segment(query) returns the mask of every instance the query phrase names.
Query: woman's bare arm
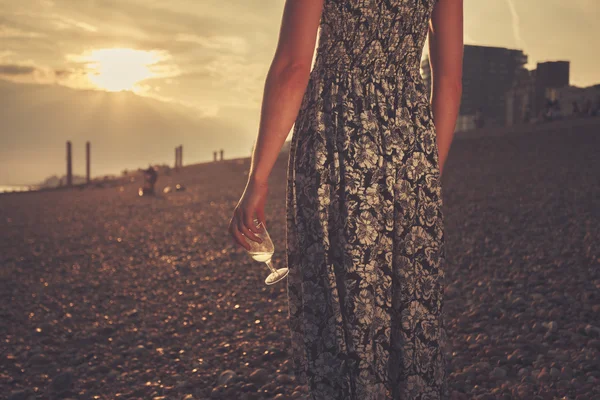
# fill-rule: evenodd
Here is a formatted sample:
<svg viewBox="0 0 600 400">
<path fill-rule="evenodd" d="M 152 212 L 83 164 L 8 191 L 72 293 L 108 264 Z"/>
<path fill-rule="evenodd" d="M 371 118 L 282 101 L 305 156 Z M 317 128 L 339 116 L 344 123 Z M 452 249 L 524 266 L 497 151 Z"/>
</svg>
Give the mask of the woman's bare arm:
<svg viewBox="0 0 600 400">
<path fill-rule="evenodd" d="M 432 85 L 431 103 L 437 135 L 438 153 L 441 173 L 445 163 L 452 141 L 459 110 L 462 93 L 463 38 L 463 0 L 439 0 L 434 9 L 429 23 L 429 56 L 430 60 Z"/>
<path fill-rule="evenodd" d="M 286 0 L 282 20 L 277 48 L 266 79 L 261 112 L 261 119 L 257 141 L 252 157 L 249 179 L 258 182 L 266 182 L 284 143 L 297 117 L 308 82 L 324 0 Z"/>
</svg>

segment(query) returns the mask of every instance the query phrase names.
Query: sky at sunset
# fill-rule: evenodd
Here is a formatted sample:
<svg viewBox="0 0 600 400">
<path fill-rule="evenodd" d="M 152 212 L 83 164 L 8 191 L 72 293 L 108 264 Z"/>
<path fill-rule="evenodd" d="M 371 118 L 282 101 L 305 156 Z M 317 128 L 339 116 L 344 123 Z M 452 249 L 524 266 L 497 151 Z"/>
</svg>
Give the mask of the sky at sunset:
<svg viewBox="0 0 600 400">
<path fill-rule="evenodd" d="M 212 151 L 220 145 L 230 157 L 248 156 L 257 131 L 265 77 L 276 46 L 284 0 L 0 0 L 0 81 L 10 84 L 1 95 L 17 96 L 31 90 L 31 83 L 64 87 L 65 96 L 77 96 L 78 91 L 93 89 L 117 93 L 121 89 L 132 90 L 138 95 L 159 100 L 140 115 L 162 107 L 160 102 L 168 103 L 166 108 L 179 107 L 193 119 L 189 126 L 210 126 L 212 131 L 195 132 L 196 135 L 211 135 L 211 148 L 196 152 L 191 149 L 186 153 L 188 162 L 212 160 Z M 600 0 L 465 0 L 465 43 L 523 49 L 529 57 L 529 67 L 534 68 L 537 61 L 571 60 L 571 84 L 585 86 L 600 83 L 600 56 L 596 50 L 600 29 L 596 20 L 600 13 Z M 15 141 L 5 140 L 30 125 L 14 116 L 45 119 L 52 111 L 47 98 L 45 111 L 39 111 L 35 96 L 27 98 L 22 95 L 20 101 L 9 102 L 13 108 L 0 132 L 0 144 L 14 153 L 20 151 Z M 0 173 L 0 184 L 36 181 L 48 175 L 47 169 L 37 174 Z M 15 166 L 18 159 L 0 151 L 0 166 Z M 110 168 L 108 160 L 97 173 L 120 172 L 123 163 Z M 59 122 L 45 134 L 62 141 Z M 157 155 L 152 161 L 172 162 L 170 147 L 163 157 Z M 62 153 L 50 171 L 62 174 Z M 227 126 L 228 135 L 221 135 L 220 126 Z M 135 161 L 142 167 L 145 160 L 137 155 Z M 38 133 L 26 132 L 33 141 Z M 77 101 L 70 103 L 77 114 Z M 29 145 L 26 155 L 36 150 Z M 151 132 L 150 137 L 161 132 Z"/>
</svg>

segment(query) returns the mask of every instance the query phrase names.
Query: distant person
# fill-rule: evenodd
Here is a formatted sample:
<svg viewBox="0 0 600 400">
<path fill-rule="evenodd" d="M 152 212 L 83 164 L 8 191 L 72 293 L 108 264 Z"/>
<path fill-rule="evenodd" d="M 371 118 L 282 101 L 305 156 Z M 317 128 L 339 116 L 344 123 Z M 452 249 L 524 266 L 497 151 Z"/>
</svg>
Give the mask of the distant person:
<svg viewBox="0 0 600 400">
<path fill-rule="evenodd" d="M 143 194 L 146 195 L 152 195 L 155 193 L 155 189 L 154 189 L 156 181 L 157 181 L 158 175 L 157 171 L 151 166 L 150 165 L 148 169 L 144 171 L 144 177 Z"/>
<path fill-rule="evenodd" d="M 590 98 L 586 99 L 582 112 L 583 111 L 583 116 L 591 116 L 592 112 L 592 103 Z"/>
<path fill-rule="evenodd" d="M 148 166 L 150 167 L 145 171 L 145 175 L 147 176 L 147 179 L 150 184 L 155 184 L 157 180 L 158 174 L 156 170 L 152 166 Z"/>
<path fill-rule="evenodd" d="M 552 118 L 553 120 L 557 120 L 562 118 L 562 111 L 560 103 L 561 102 L 557 99 L 556 98 L 553 102 L 552 109 Z"/>
<path fill-rule="evenodd" d="M 547 98 L 546 97 L 545 106 L 543 110 L 543 117 L 544 121 L 547 121 L 551 120 L 552 100 Z"/>
<path fill-rule="evenodd" d="M 449 399 L 444 318 L 442 313 L 445 260 L 441 177 L 456 125 L 461 95 L 463 44 L 462 0 L 383 1 L 289 0 L 285 4 L 278 45 L 266 80 L 258 139 L 251 160 L 250 176 L 228 226 L 234 242 L 249 251 L 248 239 L 260 243 L 255 217 L 266 226 L 264 210 L 268 191 L 268 181 L 290 127 L 294 125 L 287 178 L 286 260 L 289 273 L 287 280 L 292 359 L 299 384 L 308 384 L 312 400 Z M 420 58 L 428 32 L 432 81 L 431 104 L 420 76 Z M 318 27 L 322 27 L 313 71 L 311 67 Z"/>
<path fill-rule="evenodd" d="M 572 102 L 572 112 L 573 116 L 578 117 L 580 113 L 580 110 L 578 102 L 576 100 Z"/>
</svg>

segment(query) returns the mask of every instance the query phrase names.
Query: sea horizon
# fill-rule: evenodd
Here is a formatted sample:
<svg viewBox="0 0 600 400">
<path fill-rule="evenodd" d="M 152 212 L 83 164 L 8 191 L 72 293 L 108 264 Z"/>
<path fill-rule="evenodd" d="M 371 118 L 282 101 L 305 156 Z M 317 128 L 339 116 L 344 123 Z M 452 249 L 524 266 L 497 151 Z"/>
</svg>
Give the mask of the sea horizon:
<svg viewBox="0 0 600 400">
<path fill-rule="evenodd" d="M 0 193 L 3 193 L 17 191 L 21 192 L 22 191 L 28 191 L 32 190 L 36 188 L 36 185 L 4 185 L 0 184 Z"/>
</svg>

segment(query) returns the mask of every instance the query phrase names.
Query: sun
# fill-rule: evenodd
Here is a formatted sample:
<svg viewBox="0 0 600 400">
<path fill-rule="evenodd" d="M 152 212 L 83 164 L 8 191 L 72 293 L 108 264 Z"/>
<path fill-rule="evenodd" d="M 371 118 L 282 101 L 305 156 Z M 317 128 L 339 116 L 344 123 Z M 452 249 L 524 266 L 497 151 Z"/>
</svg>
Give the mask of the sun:
<svg viewBox="0 0 600 400">
<path fill-rule="evenodd" d="M 84 57 L 87 65 L 87 77 L 98 88 L 110 91 L 134 90 L 139 82 L 155 76 L 151 68 L 155 64 L 161 60 L 160 54 L 155 52 L 122 48 L 113 48 L 109 49 L 102 49 L 91 51 L 88 55 Z"/>
</svg>

